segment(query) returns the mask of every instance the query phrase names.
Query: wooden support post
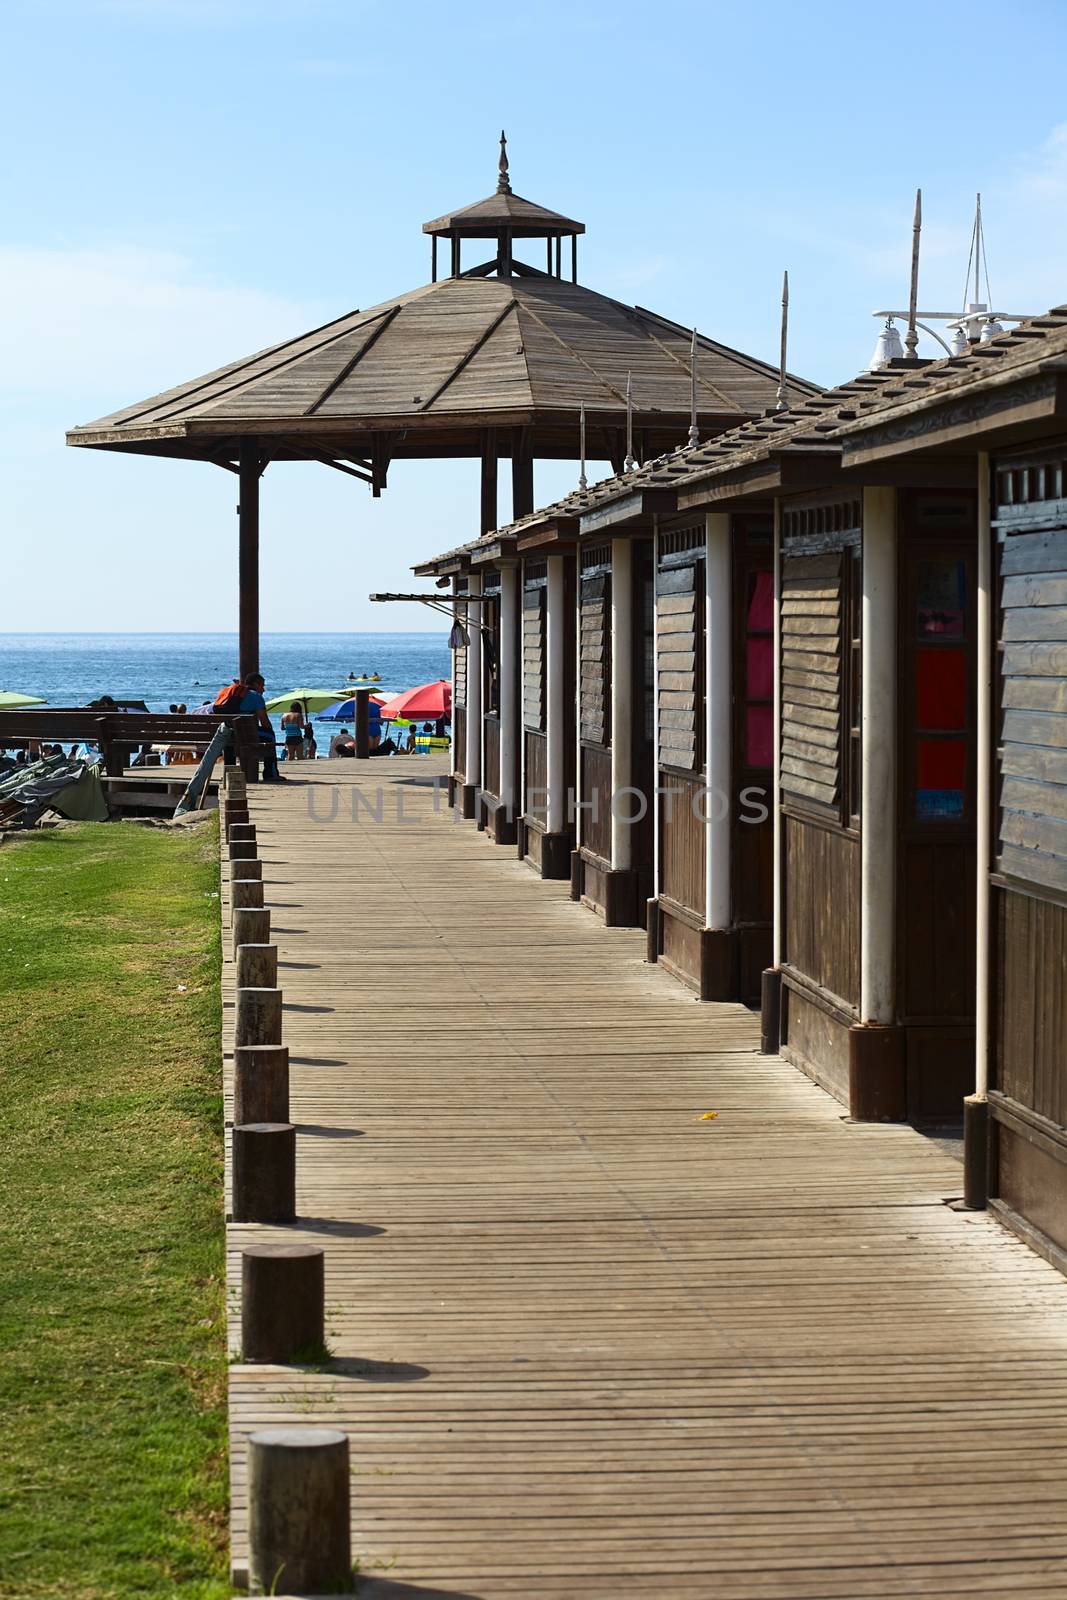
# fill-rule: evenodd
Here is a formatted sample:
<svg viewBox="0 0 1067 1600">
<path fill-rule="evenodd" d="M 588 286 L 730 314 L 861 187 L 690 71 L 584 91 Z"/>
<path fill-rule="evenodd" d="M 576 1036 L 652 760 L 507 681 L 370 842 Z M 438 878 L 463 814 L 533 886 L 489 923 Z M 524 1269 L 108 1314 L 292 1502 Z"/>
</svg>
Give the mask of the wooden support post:
<svg viewBox="0 0 1067 1600">
<path fill-rule="evenodd" d="M 480 516 L 480 532 L 485 533 L 492 531 L 497 527 L 498 509 L 498 490 L 497 486 L 498 470 L 496 434 L 494 429 L 485 429 L 482 438 Z"/>
<path fill-rule="evenodd" d="M 230 868 L 231 883 L 253 881 L 261 881 L 263 876 L 263 864 L 257 859 L 241 859 L 231 861 Z"/>
<path fill-rule="evenodd" d="M 571 235 L 571 254 L 572 258 L 571 265 L 571 275 L 572 283 L 577 283 L 577 235 Z"/>
<path fill-rule="evenodd" d="M 234 1053 L 234 1082 L 233 1123 L 242 1126 L 257 1123 L 288 1123 L 290 1119 L 289 1090 L 289 1051 L 285 1045 L 254 1045 L 237 1047 Z"/>
<path fill-rule="evenodd" d="M 528 515 L 534 510 L 534 490 L 533 463 L 528 429 L 517 426 L 513 431 L 512 458 L 512 511 L 513 521 Z"/>
<path fill-rule="evenodd" d="M 520 656 L 519 621 L 519 574 L 517 564 L 509 563 L 501 567 L 500 610 L 499 710 L 499 786 L 498 797 L 504 809 L 509 830 L 519 811 L 519 767 L 520 719 L 518 670 Z"/>
<path fill-rule="evenodd" d="M 295 1129 L 292 1124 L 259 1123 L 235 1125 L 232 1131 L 232 1221 L 281 1224 L 295 1221 Z"/>
<path fill-rule="evenodd" d="M 438 240 L 436 235 L 431 235 L 431 283 L 437 283 L 437 258 Z"/>
<path fill-rule="evenodd" d="M 258 852 L 256 840 L 246 840 L 238 839 L 229 841 L 227 846 L 229 859 L 233 861 L 240 860 L 252 860 L 257 858 Z"/>
<path fill-rule="evenodd" d="M 646 903 L 646 960 L 653 964 L 658 963 L 660 944 L 660 910 L 658 898 L 649 898 Z"/>
<path fill-rule="evenodd" d="M 227 825 L 227 837 L 229 842 L 256 842 L 257 835 L 256 826 L 249 821 L 229 821 Z"/>
<path fill-rule="evenodd" d="M 324 1252 L 321 1246 L 302 1244 L 254 1244 L 241 1251 L 242 1275 L 241 1317 L 242 1333 L 242 1360 L 283 1364 L 321 1359 L 325 1343 L 324 1286 Z"/>
<path fill-rule="evenodd" d="M 257 441 L 242 437 L 239 448 L 239 671 L 242 678 L 259 669 L 259 483 L 261 471 L 261 460 Z"/>
<path fill-rule="evenodd" d="M 222 815 L 224 826 L 227 830 L 233 823 L 247 823 L 250 819 L 250 814 L 246 802 L 237 803 L 229 800 L 223 802 Z M 227 831 L 225 837 L 229 836 Z"/>
<path fill-rule="evenodd" d="M 706 685 L 705 724 L 705 926 L 713 930 L 731 927 L 731 837 L 735 824 L 731 765 L 733 694 L 731 682 L 732 577 L 731 520 L 729 513 L 708 513 L 706 520 L 704 681 Z"/>
<path fill-rule="evenodd" d="M 351 1579 L 349 1442 L 346 1435 L 336 1430 L 312 1428 L 271 1428 L 249 1434 L 248 1449 L 249 1582 L 253 1593 L 316 1594 L 351 1592 Z"/>
<path fill-rule="evenodd" d="M 566 619 L 564 615 L 565 589 L 564 557 L 559 554 L 547 557 L 546 634 L 547 789 L 546 822 L 548 833 L 561 836 L 566 825 L 567 799 L 565 792 L 565 749 L 564 724 L 567 687 L 564 680 Z"/>
<path fill-rule="evenodd" d="M 283 995 L 281 989 L 274 987 L 258 988 L 238 988 L 235 992 L 236 1014 L 234 1039 L 235 1046 L 259 1044 L 280 1044 L 282 1040 L 282 1013 Z"/>
<path fill-rule="evenodd" d="M 370 754 L 369 731 L 369 690 L 361 689 L 355 691 L 354 697 L 355 759 L 368 759 Z"/>
<path fill-rule="evenodd" d="M 617 536 L 611 542 L 611 578 L 610 595 L 611 617 L 611 778 L 610 813 L 611 865 L 614 870 L 628 871 L 633 865 L 633 823 L 630 819 L 635 806 L 635 795 L 623 793 L 633 786 L 632 728 L 633 716 L 633 572 L 632 545 L 629 537 Z"/>
<path fill-rule="evenodd" d="M 277 987 L 278 957 L 277 945 L 271 944 L 258 944 L 247 942 L 238 947 L 235 957 L 236 971 L 236 985 L 238 990 L 253 989 L 272 989 Z"/>
<path fill-rule="evenodd" d="M 245 943 L 268 943 L 270 938 L 270 925 L 271 913 L 269 909 L 263 909 L 260 901 L 260 906 L 234 907 L 232 914 L 233 950 L 234 960 L 238 949 Z M 254 885 L 260 889 L 260 895 L 262 900 L 262 885 Z"/>
<path fill-rule="evenodd" d="M 555 276 L 559 279 L 562 275 L 562 237 L 556 237 L 555 242 Z"/>
</svg>

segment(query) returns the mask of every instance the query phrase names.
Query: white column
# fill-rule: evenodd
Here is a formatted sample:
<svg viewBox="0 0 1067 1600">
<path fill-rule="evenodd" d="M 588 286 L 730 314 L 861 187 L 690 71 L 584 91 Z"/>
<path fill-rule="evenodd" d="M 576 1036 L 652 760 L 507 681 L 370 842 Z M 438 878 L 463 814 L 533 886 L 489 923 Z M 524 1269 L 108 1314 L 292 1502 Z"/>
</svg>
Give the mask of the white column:
<svg viewBox="0 0 1067 1600">
<path fill-rule="evenodd" d="M 897 555 L 896 490 L 882 487 L 865 487 L 863 493 L 861 787 L 861 882 L 860 1021 L 866 1023 L 891 1024 L 895 1014 L 896 800 Z M 847 621 L 842 617 L 842 649 L 847 649 Z M 848 715 L 847 706 L 841 705 L 842 720 Z"/>
<path fill-rule="evenodd" d="M 706 866 L 705 889 L 705 922 L 708 928 L 727 929 L 731 922 L 731 893 L 730 870 L 732 817 L 731 728 L 732 721 L 731 590 L 731 519 L 728 513 L 709 513 L 706 518 L 705 600 L 705 743 L 706 749 L 705 846 Z"/>
<path fill-rule="evenodd" d="M 659 516 L 654 514 L 653 521 L 653 703 L 653 794 L 649 797 L 653 810 L 653 898 L 659 898 L 661 882 L 660 861 L 661 815 L 659 751 L 659 654 L 658 650 L 659 634 L 659 617 L 657 596 L 659 543 Z"/>
<path fill-rule="evenodd" d="M 772 965 L 775 970 L 780 969 L 783 957 L 782 831 L 781 804 L 781 768 L 780 764 L 781 734 L 781 521 L 782 501 L 774 500 L 773 571 L 774 602 L 773 611 L 773 707 L 772 836 L 773 864 L 772 917 Z"/>
<path fill-rule="evenodd" d="M 564 558 L 560 555 L 550 555 L 547 560 L 546 632 L 547 636 L 547 781 L 548 787 L 547 832 L 558 833 L 563 831 L 566 817 L 564 720 L 565 695 L 564 674 L 566 620 L 564 613 Z"/>
<path fill-rule="evenodd" d="M 633 823 L 628 819 L 636 804 L 635 797 L 628 795 L 616 804 L 614 797 L 632 785 L 633 777 L 633 577 L 632 544 L 627 536 L 612 539 L 611 604 L 611 866 L 618 871 L 631 868 Z"/>
<path fill-rule="evenodd" d="M 480 786 L 482 773 L 481 759 L 482 745 L 482 664 L 481 607 L 480 602 L 467 608 L 468 614 L 467 629 L 469 637 L 467 664 L 466 758 L 465 781 L 467 785 Z M 480 596 L 482 585 L 481 574 L 472 574 L 469 579 L 468 593 Z"/>
<path fill-rule="evenodd" d="M 976 785 L 977 883 L 976 922 L 976 1050 L 975 1096 L 984 1099 L 988 1090 L 989 1068 L 989 1021 L 990 893 L 988 876 L 992 859 L 992 812 L 990 794 L 993 751 L 992 728 L 994 624 L 994 609 L 989 454 L 979 451 L 977 458 L 978 474 L 977 497 L 977 716 L 976 739 L 977 775 Z"/>
<path fill-rule="evenodd" d="M 517 665 L 519 657 L 518 624 L 518 568 L 514 565 L 504 565 L 501 569 L 500 612 L 500 660 L 498 665 L 500 761 L 500 801 L 507 807 L 516 807 L 515 775 L 518 744 L 518 710 Z"/>
</svg>

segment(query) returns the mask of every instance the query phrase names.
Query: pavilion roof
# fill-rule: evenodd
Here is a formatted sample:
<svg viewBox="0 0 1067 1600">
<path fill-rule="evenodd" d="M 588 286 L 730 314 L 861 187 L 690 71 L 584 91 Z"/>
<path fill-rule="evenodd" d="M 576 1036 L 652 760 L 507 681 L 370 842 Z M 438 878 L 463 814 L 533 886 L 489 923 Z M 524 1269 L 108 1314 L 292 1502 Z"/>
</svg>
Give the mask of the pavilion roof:
<svg viewBox="0 0 1067 1600">
<path fill-rule="evenodd" d="M 475 237 L 491 237 L 503 228 L 509 228 L 518 236 L 544 237 L 585 233 L 585 225 L 509 192 L 496 192 L 490 197 L 444 215 L 423 225 L 423 233 L 434 235 L 445 235 L 456 232 Z"/>
<path fill-rule="evenodd" d="M 584 402 L 589 424 L 589 455 L 599 454 L 597 427 L 617 429 L 625 422 L 627 374 L 631 374 L 635 428 L 647 428 L 659 447 L 682 432 L 674 423 L 689 416 L 691 332 L 645 309 L 626 305 L 563 279 L 540 276 L 448 278 L 346 316 L 69 431 L 69 444 L 209 459 L 226 439 L 255 434 L 266 453 L 312 456 L 326 448 L 340 455 L 347 437 L 357 442 L 375 429 L 391 430 L 391 454 L 413 456 L 478 453 L 455 444 L 457 428 L 533 425 L 535 454 L 573 457 L 575 414 Z M 719 430 L 774 407 L 778 378 L 775 367 L 707 338 L 698 339 L 698 410 L 702 431 Z M 789 383 L 793 394 L 818 395 L 818 387 L 794 376 Z M 566 425 L 556 441 L 552 422 Z"/>
</svg>

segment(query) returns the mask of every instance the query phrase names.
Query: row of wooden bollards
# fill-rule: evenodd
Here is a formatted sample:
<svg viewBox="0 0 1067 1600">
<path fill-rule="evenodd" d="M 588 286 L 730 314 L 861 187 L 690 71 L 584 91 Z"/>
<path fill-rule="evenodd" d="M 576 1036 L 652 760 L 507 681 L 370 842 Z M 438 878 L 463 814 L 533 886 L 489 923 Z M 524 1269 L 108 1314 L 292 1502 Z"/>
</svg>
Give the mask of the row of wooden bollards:
<svg viewBox="0 0 1067 1600">
<path fill-rule="evenodd" d="M 231 928 L 236 979 L 231 1166 L 233 1222 L 283 1224 L 295 1222 L 296 1130 L 290 1121 L 288 1049 L 282 1041 L 282 992 L 278 985 L 278 951 L 270 939 L 270 910 L 264 906 L 263 872 L 255 828 L 249 817 L 245 777 L 238 769 L 227 769 L 222 821 L 230 865 Z M 251 1433 L 248 1458 L 249 1584 L 253 1593 L 314 1594 L 349 1589 L 351 1578 L 349 1440 L 343 1432 L 319 1428 L 272 1428 Z M 325 1349 L 324 1251 L 320 1247 L 296 1241 L 289 1244 L 253 1244 L 242 1248 L 241 1329 L 243 1361 L 283 1364 L 322 1359 Z"/>
</svg>

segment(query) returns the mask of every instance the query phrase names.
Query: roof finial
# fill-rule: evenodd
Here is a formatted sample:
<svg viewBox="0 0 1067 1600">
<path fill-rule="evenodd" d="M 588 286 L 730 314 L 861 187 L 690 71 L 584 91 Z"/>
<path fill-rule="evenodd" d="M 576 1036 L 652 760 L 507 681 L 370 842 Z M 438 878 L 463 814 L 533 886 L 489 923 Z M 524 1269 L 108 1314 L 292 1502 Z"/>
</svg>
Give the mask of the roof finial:
<svg viewBox="0 0 1067 1600">
<path fill-rule="evenodd" d="M 626 455 L 624 461 L 624 472 L 629 472 L 635 470 L 636 462 L 633 453 L 633 423 L 632 378 L 628 371 L 626 389 Z"/>
<path fill-rule="evenodd" d="M 512 194 L 509 175 L 509 165 L 507 153 L 507 144 L 505 132 L 502 128 L 500 138 L 499 174 L 497 188 L 497 194 Z"/>
<path fill-rule="evenodd" d="M 690 407 L 690 424 L 687 442 L 688 446 L 693 447 L 699 443 L 699 435 L 697 419 L 697 356 L 698 352 L 697 337 L 697 331 L 695 326 L 692 331 L 691 348 L 691 384 Z"/>
<path fill-rule="evenodd" d="M 781 305 L 780 354 L 779 377 L 775 410 L 780 412 L 788 410 L 787 376 L 788 312 L 789 298 L 788 275 L 787 269 L 783 275 L 783 283 Z"/>
<path fill-rule="evenodd" d="M 580 403 L 579 427 L 580 441 L 580 464 L 579 491 L 584 496 L 587 491 L 586 456 L 586 416 L 584 399 Z"/>
<path fill-rule="evenodd" d="M 908 325 L 904 340 L 906 360 L 917 360 L 918 335 L 916 326 L 918 295 L 919 258 L 922 220 L 921 199 L 921 187 L 916 192 L 916 197 L 913 221 L 913 232 L 908 320 Z"/>
</svg>

